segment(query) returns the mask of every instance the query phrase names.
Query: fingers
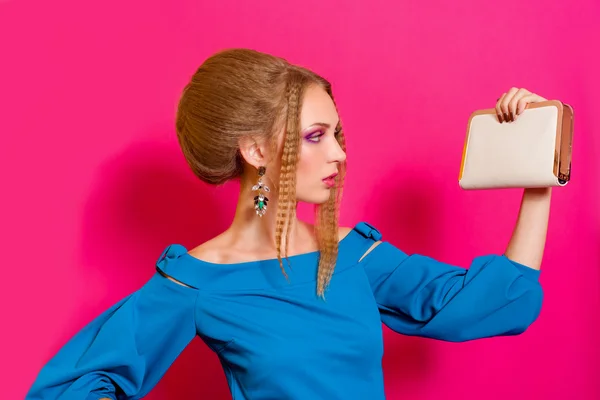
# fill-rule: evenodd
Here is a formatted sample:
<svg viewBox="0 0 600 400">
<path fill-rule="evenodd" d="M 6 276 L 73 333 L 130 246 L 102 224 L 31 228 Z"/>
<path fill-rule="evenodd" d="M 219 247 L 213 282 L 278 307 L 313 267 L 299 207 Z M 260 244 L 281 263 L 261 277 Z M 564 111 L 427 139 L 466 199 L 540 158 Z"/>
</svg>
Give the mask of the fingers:
<svg viewBox="0 0 600 400">
<path fill-rule="evenodd" d="M 516 120 L 518 116 L 523 113 L 529 103 L 541 102 L 547 100 L 536 94 L 530 92 L 526 89 L 513 87 L 499 98 L 496 104 L 496 112 L 500 122 L 512 122 Z"/>
<path fill-rule="evenodd" d="M 516 105 L 516 115 L 520 115 L 525 109 L 527 105 L 527 104 L 535 102 L 543 101 L 544 99 L 537 95 L 532 93 L 520 98 L 517 102 Z"/>
<path fill-rule="evenodd" d="M 527 96 L 532 94 L 528 90 L 521 88 L 522 89 L 518 89 L 514 96 L 509 100 L 508 105 L 509 112 L 512 118 L 512 121 L 515 121 L 517 117 L 517 105 L 520 100 Z M 525 105 L 527 104 L 526 102 Z"/>
<path fill-rule="evenodd" d="M 508 116 L 504 114 L 503 110 L 501 108 L 502 101 L 503 101 L 507 94 L 508 93 L 503 93 L 501 97 L 498 100 L 496 104 L 496 111 L 498 119 L 500 123 L 507 121 L 508 121 Z"/>
<path fill-rule="evenodd" d="M 516 108 L 518 100 L 531 93 L 524 89 L 518 89 L 513 86 L 508 92 L 501 102 L 500 107 L 504 114 L 508 115 L 507 121 L 511 121 L 511 122 L 515 120 Z"/>
<path fill-rule="evenodd" d="M 500 111 L 501 112 L 505 122 L 514 121 L 513 117 L 510 113 L 509 104 L 512 99 L 518 91 L 519 89 L 513 87 L 506 93 L 502 96 L 498 103 Z"/>
</svg>

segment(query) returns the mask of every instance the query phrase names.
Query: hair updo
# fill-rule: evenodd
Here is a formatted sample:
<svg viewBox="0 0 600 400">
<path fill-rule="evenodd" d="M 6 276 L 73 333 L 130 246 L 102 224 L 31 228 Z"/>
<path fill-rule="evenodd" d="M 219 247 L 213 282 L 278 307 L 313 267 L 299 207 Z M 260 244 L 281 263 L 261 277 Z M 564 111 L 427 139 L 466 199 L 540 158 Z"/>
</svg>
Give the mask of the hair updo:
<svg viewBox="0 0 600 400">
<path fill-rule="evenodd" d="M 265 140 L 275 150 L 277 132 L 285 128 L 280 171 L 278 173 L 278 205 L 276 223 L 276 240 L 277 256 L 283 273 L 287 277 L 281 257 L 287 257 L 287 239 L 285 249 L 281 249 L 282 238 L 289 234 L 290 222 L 296 216 L 296 165 L 299 158 L 300 140 L 300 113 L 305 90 L 312 85 L 320 86 L 333 98 L 330 82 L 308 69 L 290 64 L 285 59 L 249 49 L 232 49 L 219 52 L 210 57 L 200 66 L 184 89 L 178 105 L 176 120 L 177 137 L 186 161 L 195 175 L 203 181 L 212 184 L 221 184 L 241 176 L 244 170 L 244 162 L 239 149 L 239 140 L 245 136 Z M 339 167 L 336 187 L 332 189 L 329 201 L 315 207 L 316 223 L 315 233 L 319 247 L 319 264 L 317 282 L 317 293 L 322 297 L 333 273 L 338 254 L 338 220 L 345 168 L 344 162 Z M 340 133 L 336 138 L 345 152 L 344 136 L 339 126 Z"/>
</svg>

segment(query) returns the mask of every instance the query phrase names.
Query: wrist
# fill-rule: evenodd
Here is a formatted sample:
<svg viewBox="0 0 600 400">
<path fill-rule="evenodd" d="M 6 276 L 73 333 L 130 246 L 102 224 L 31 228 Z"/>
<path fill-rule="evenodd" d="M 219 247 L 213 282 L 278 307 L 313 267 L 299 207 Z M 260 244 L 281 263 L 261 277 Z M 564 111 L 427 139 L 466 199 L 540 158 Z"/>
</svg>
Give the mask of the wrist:
<svg viewBox="0 0 600 400">
<path fill-rule="evenodd" d="M 525 196 L 529 198 L 536 198 L 543 199 L 547 198 L 551 196 L 552 188 L 550 187 L 545 187 L 541 188 L 528 188 L 524 189 L 524 196 Z"/>
</svg>

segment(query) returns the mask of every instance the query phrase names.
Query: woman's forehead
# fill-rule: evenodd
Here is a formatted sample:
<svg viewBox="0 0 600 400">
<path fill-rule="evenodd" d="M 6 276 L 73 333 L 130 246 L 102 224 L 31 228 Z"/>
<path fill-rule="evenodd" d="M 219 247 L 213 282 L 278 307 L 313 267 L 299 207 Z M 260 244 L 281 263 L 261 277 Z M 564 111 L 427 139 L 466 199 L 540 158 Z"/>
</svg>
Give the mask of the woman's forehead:
<svg viewBox="0 0 600 400">
<path fill-rule="evenodd" d="M 322 88 L 318 86 L 311 86 L 305 91 L 301 112 L 301 129 L 305 129 L 314 124 L 326 124 L 335 128 L 339 120 L 338 114 L 334 102 L 326 91 Z"/>
</svg>

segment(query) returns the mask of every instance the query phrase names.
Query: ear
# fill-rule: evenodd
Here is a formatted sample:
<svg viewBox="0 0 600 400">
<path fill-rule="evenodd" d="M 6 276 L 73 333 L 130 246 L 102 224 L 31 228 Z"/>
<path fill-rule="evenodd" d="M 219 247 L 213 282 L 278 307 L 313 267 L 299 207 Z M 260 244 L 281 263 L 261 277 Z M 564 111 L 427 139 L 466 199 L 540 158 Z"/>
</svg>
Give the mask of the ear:
<svg viewBox="0 0 600 400">
<path fill-rule="evenodd" d="M 266 165 L 267 161 L 266 157 L 267 153 L 266 148 L 263 143 L 262 146 L 255 138 L 249 137 L 244 137 L 239 140 L 239 145 L 240 153 L 244 160 L 250 165 L 251 165 L 257 169 L 261 166 Z"/>
</svg>

